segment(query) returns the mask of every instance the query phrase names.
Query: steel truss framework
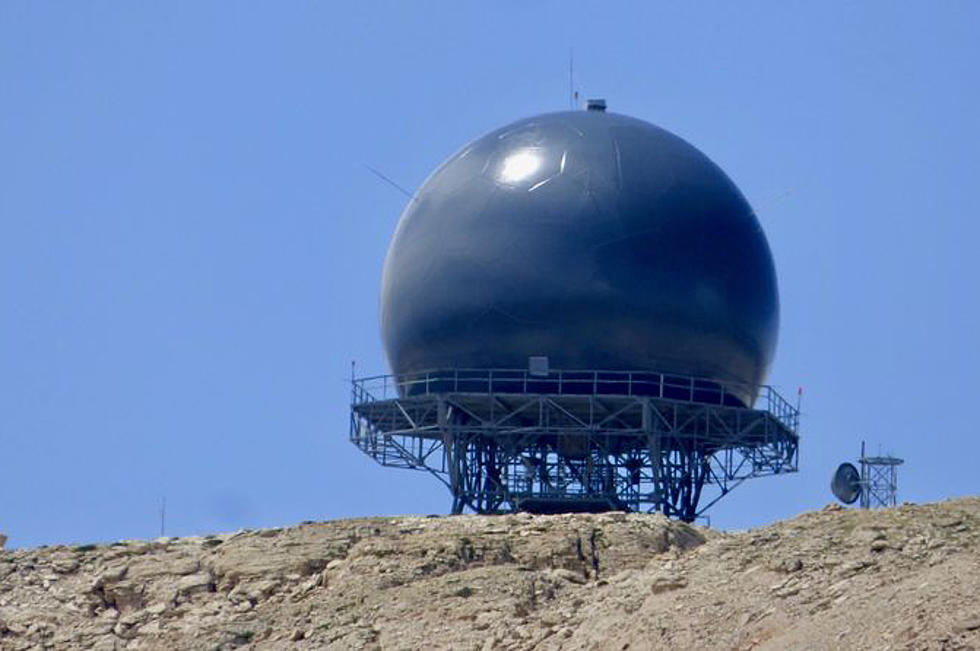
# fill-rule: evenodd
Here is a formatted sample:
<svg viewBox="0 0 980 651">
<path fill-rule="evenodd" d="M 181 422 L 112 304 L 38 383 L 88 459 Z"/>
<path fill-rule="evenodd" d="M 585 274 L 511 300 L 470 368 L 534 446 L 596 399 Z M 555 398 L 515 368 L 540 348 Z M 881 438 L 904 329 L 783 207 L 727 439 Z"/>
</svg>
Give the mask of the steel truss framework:
<svg viewBox="0 0 980 651">
<path fill-rule="evenodd" d="M 798 411 L 767 386 L 761 389 L 762 410 L 735 406 L 721 387 L 695 379 L 646 373 L 576 372 L 566 375 L 552 371 L 545 379 L 522 371 L 452 371 L 434 372 L 397 380 L 389 375 L 353 380 L 350 441 L 384 466 L 427 470 L 445 484 L 453 495 L 452 512 L 498 513 L 519 510 L 542 512 L 625 510 L 658 512 L 690 522 L 745 479 L 798 470 Z"/>
<path fill-rule="evenodd" d="M 860 506 L 866 509 L 876 507 L 894 507 L 897 503 L 897 468 L 904 463 L 903 459 L 891 456 L 865 456 L 865 444 L 862 440 L 862 452 L 859 461 L 861 468 L 861 485 Z"/>
</svg>

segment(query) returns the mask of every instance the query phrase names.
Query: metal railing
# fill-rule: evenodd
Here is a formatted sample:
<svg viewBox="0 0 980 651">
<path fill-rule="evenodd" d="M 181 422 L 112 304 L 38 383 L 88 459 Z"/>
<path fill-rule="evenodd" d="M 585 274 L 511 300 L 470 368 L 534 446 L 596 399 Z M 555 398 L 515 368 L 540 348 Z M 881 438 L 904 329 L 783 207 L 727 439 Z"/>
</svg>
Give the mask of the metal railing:
<svg viewBox="0 0 980 651">
<path fill-rule="evenodd" d="M 541 394 L 561 396 L 614 396 L 647 397 L 692 403 L 747 408 L 739 395 L 757 395 L 755 403 L 795 433 L 799 423 L 799 410 L 768 385 L 755 386 L 736 382 L 724 382 L 704 378 L 646 371 L 552 370 L 546 373 L 533 373 L 526 369 L 444 369 L 402 375 L 380 375 L 354 379 L 352 401 L 356 405 L 382 400 L 452 393 L 499 394 Z"/>
</svg>

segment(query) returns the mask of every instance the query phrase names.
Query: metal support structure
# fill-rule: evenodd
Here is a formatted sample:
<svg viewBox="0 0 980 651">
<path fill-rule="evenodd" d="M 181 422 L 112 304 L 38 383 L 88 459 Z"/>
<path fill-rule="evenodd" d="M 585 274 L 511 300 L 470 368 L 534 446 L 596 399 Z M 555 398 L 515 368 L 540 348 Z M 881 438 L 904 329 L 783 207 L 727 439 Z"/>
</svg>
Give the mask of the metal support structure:
<svg viewBox="0 0 980 651">
<path fill-rule="evenodd" d="M 888 456 L 878 456 L 870 457 L 865 455 L 865 442 L 862 440 L 861 455 L 859 461 L 861 468 L 861 485 L 860 504 L 861 508 L 868 509 L 874 507 L 892 507 L 897 505 L 897 467 L 903 464 L 904 460 L 896 457 Z"/>
<path fill-rule="evenodd" d="M 427 470 L 443 482 L 453 495 L 452 512 L 498 513 L 524 510 L 544 513 L 607 510 L 656 511 L 687 521 L 692 521 L 745 479 L 798 470 L 798 410 L 767 386 L 760 389 L 761 410 L 741 406 L 718 384 L 698 379 L 644 372 L 550 371 L 545 377 L 520 370 L 466 370 L 458 369 L 399 378 L 383 376 L 353 380 L 350 440 L 384 466 Z"/>
</svg>

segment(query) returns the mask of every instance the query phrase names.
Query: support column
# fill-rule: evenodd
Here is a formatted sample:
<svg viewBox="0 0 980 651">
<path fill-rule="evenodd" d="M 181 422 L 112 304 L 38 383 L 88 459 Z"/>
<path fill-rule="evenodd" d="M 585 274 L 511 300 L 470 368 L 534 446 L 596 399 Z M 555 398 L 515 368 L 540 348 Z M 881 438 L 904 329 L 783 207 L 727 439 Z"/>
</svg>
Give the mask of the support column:
<svg viewBox="0 0 980 651">
<path fill-rule="evenodd" d="M 653 406 L 649 398 L 642 398 L 642 428 L 647 438 L 651 463 L 652 480 L 654 488 L 654 494 L 653 498 L 654 510 L 664 510 L 664 504 L 662 486 L 662 465 L 661 438 L 652 412 Z"/>
<path fill-rule="evenodd" d="M 461 498 L 460 455 L 458 451 L 456 438 L 449 415 L 449 406 L 444 396 L 437 396 L 437 422 L 443 442 L 443 448 L 446 460 L 446 466 L 450 481 L 450 490 L 453 498 L 451 514 L 462 514 L 463 502 Z"/>
</svg>

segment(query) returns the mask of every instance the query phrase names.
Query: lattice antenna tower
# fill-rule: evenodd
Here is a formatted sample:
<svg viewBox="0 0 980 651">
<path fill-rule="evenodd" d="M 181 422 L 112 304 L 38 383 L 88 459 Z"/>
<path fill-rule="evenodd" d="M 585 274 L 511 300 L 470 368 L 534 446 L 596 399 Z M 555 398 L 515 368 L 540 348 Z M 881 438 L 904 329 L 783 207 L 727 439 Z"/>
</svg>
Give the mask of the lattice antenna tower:
<svg viewBox="0 0 980 651">
<path fill-rule="evenodd" d="M 874 507 L 888 507 L 897 505 L 897 468 L 904 463 L 903 459 L 891 456 L 867 456 L 865 452 L 865 442 L 862 441 L 860 464 L 861 468 L 861 507 L 866 509 Z"/>
</svg>

